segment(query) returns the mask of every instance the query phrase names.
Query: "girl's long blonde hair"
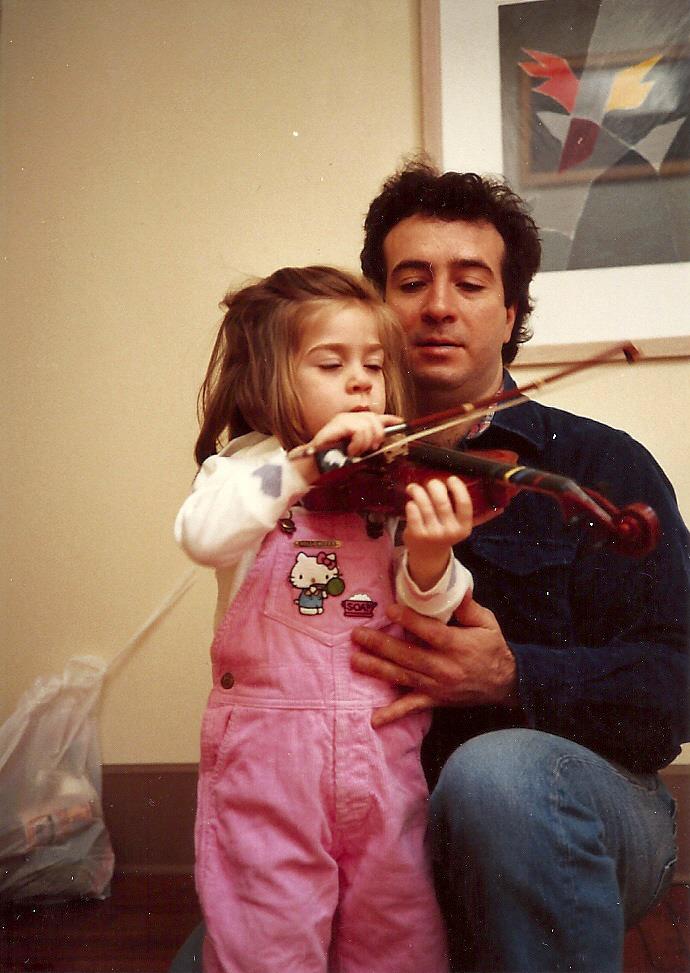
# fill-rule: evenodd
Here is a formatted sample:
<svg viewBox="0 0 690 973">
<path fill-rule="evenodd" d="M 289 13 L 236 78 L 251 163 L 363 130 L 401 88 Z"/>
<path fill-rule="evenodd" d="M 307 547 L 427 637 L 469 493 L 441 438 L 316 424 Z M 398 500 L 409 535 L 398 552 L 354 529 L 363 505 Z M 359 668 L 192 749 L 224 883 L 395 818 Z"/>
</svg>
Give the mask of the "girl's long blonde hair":
<svg viewBox="0 0 690 973">
<path fill-rule="evenodd" d="M 406 362 L 404 333 L 396 318 L 372 286 L 365 279 L 332 267 L 311 266 L 303 268 L 284 268 L 257 282 L 227 294 L 222 305 L 226 308 L 198 399 L 200 430 L 195 449 L 196 460 L 200 464 L 232 438 L 250 431 L 276 436 L 285 449 L 289 449 L 309 439 L 302 421 L 300 405 L 294 392 L 293 361 L 301 340 L 301 325 L 308 316 L 331 305 L 342 306 L 357 304 L 370 310 L 376 321 L 384 354 L 384 373 L 386 392 L 386 412 L 405 416 L 411 413 L 411 386 Z"/>
</svg>

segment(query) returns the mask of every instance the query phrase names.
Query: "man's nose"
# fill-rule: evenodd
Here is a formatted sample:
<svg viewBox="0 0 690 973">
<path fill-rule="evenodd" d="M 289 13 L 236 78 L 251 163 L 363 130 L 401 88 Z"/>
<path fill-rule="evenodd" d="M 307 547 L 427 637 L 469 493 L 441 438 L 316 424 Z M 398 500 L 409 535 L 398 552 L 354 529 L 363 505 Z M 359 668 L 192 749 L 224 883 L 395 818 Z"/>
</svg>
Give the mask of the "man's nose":
<svg viewBox="0 0 690 973">
<path fill-rule="evenodd" d="M 436 279 L 426 292 L 426 300 L 422 309 L 422 317 L 430 323 L 439 323 L 454 320 L 457 313 L 457 295 L 450 281 Z"/>
</svg>

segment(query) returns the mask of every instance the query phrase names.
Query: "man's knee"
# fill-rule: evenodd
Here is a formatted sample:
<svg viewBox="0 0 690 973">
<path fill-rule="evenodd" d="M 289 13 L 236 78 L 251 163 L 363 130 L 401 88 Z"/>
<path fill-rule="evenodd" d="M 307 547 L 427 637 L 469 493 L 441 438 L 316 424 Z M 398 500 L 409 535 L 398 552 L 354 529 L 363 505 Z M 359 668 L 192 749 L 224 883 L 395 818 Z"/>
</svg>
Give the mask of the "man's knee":
<svg viewBox="0 0 690 973">
<path fill-rule="evenodd" d="M 456 750 L 446 764 L 431 798 L 431 824 L 438 837 L 453 840 L 463 835 L 464 840 L 504 848 L 506 841 L 521 841 L 529 845 L 533 839 L 541 843 L 545 831 L 552 831 L 558 824 L 551 812 L 561 790 L 569 797 L 565 804 L 588 802 L 590 790 L 588 776 L 583 770 L 589 764 L 605 763 L 600 758 L 571 741 L 538 731 L 519 728 L 492 732 L 473 738 Z"/>
<path fill-rule="evenodd" d="M 496 813 L 513 811 L 524 802 L 531 806 L 538 797 L 539 780 L 544 774 L 548 754 L 557 738 L 535 731 L 524 729 L 494 731 L 471 739 L 453 753 L 445 765 L 432 796 L 432 805 L 435 812 L 443 813 L 444 808 L 456 808 L 460 805 L 482 809 L 482 814 L 489 805 Z"/>
</svg>

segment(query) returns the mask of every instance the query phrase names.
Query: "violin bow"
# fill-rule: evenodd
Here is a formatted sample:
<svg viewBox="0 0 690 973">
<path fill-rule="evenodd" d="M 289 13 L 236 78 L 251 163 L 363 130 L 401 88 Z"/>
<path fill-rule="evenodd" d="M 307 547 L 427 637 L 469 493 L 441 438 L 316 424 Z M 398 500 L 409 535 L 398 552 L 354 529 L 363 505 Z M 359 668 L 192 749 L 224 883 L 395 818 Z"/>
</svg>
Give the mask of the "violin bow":
<svg viewBox="0 0 690 973">
<path fill-rule="evenodd" d="M 476 401 L 386 427 L 385 438 L 396 436 L 395 440 L 383 445 L 377 450 L 353 457 L 348 457 L 348 461 L 353 464 L 366 461 L 382 455 L 396 455 L 409 443 L 471 421 L 520 405 L 525 399 L 525 393 L 540 390 L 544 387 L 571 375 L 610 360 L 622 354 L 629 363 L 634 363 L 641 359 L 642 355 L 636 346 L 629 341 L 611 346 L 600 353 L 581 362 L 574 363 L 516 388 L 503 391 Z M 288 453 L 290 459 L 316 455 L 317 450 L 308 443 L 296 447 Z"/>
</svg>

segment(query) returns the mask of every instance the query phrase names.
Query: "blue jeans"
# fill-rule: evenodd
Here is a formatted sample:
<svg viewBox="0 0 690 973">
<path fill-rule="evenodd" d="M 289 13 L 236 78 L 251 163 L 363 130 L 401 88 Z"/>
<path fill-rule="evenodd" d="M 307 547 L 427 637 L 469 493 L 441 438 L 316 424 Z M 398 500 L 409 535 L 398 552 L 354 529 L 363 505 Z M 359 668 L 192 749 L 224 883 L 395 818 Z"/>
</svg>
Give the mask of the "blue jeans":
<svg viewBox="0 0 690 973">
<path fill-rule="evenodd" d="M 438 893 L 449 928 L 454 970 L 559 973 L 565 971 L 616 973 L 621 969 L 625 927 L 634 924 L 669 886 L 675 857 L 674 802 L 656 775 L 634 775 L 569 740 L 527 729 L 495 731 L 470 740 L 452 754 L 431 797 L 430 835 Z"/>
</svg>

